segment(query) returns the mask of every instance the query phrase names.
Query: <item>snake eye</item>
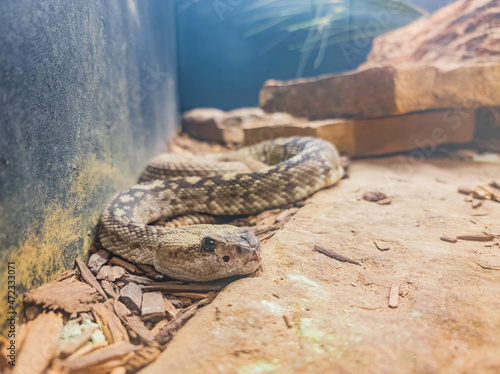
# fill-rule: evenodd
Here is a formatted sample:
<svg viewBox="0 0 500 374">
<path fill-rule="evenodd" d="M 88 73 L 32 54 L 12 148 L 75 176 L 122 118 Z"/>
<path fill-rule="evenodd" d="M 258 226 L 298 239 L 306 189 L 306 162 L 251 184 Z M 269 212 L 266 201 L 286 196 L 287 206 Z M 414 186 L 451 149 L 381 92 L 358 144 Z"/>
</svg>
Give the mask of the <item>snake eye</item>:
<svg viewBox="0 0 500 374">
<path fill-rule="evenodd" d="M 202 249 L 207 252 L 214 252 L 215 248 L 216 248 L 216 244 L 214 240 L 208 237 L 205 237 L 202 242 Z"/>
</svg>

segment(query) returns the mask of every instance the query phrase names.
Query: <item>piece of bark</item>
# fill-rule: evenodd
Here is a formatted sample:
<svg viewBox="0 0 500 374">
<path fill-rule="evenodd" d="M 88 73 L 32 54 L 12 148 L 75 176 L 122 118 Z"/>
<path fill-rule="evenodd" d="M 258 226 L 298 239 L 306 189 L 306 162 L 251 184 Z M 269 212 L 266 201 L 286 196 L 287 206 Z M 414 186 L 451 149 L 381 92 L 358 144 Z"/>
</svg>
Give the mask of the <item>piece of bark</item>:
<svg viewBox="0 0 500 374">
<path fill-rule="evenodd" d="M 497 181 L 493 181 L 489 183 L 489 186 L 497 189 L 500 189 L 500 183 L 496 182 Z"/>
<path fill-rule="evenodd" d="M 71 359 L 70 358 L 63 360 L 56 360 L 53 365 L 54 370 L 64 373 L 78 374 L 83 373 L 106 373 L 112 370 L 114 367 L 121 366 L 130 359 L 130 353 L 142 348 L 129 343 L 120 342 L 93 351 L 86 355 Z"/>
<path fill-rule="evenodd" d="M 127 370 L 125 367 L 121 366 L 120 366 L 112 369 L 109 374 L 126 374 Z"/>
<path fill-rule="evenodd" d="M 104 347 L 108 346 L 108 342 L 104 341 L 100 341 L 102 342 L 92 343 L 94 344 L 88 344 L 84 346 L 68 357 L 65 359 L 70 360 L 72 360 L 76 358 L 84 356 L 90 353 L 91 352 L 98 350 Z"/>
<path fill-rule="evenodd" d="M 289 217 L 294 215 L 300 209 L 296 207 L 292 207 L 282 212 L 276 216 L 276 221 L 281 221 Z"/>
<path fill-rule="evenodd" d="M 167 315 L 169 320 L 175 318 L 178 313 L 178 311 L 174 305 L 165 297 L 163 297 L 164 306 L 166 314 Z"/>
<path fill-rule="evenodd" d="M 389 298 L 389 302 L 388 304 L 390 308 L 396 308 L 398 307 L 399 299 L 399 291 L 400 287 L 399 283 L 396 283 L 391 286 Z"/>
<path fill-rule="evenodd" d="M 88 268 L 95 274 L 97 274 L 102 266 L 107 263 L 109 259 L 111 256 L 110 252 L 104 249 L 101 249 L 95 253 L 90 256 L 88 263 Z"/>
<path fill-rule="evenodd" d="M 105 279 L 101 281 L 101 285 L 103 289 L 110 298 L 118 298 L 119 296 L 119 288 L 115 285 L 117 284 L 112 283 Z"/>
<path fill-rule="evenodd" d="M 365 191 L 362 196 L 363 199 L 367 201 L 373 202 L 377 202 L 382 200 L 387 199 L 387 197 L 384 193 L 377 191 Z"/>
<path fill-rule="evenodd" d="M 457 239 L 461 240 L 474 241 L 490 241 L 494 239 L 495 237 L 494 235 L 486 234 L 478 234 L 476 235 L 459 235 L 458 234 Z"/>
<path fill-rule="evenodd" d="M 176 309 L 183 308 L 184 308 L 184 306 L 180 299 L 174 296 L 169 294 L 165 294 L 164 296 L 166 300 L 167 301 L 173 305 Z"/>
<path fill-rule="evenodd" d="M 153 291 L 151 292 L 145 292 L 143 295 L 142 302 L 141 315 L 144 320 L 158 319 L 165 318 L 166 314 L 165 306 L 162 291 Z"/>
<path fill-rule="evenodd" d="M 91 326 L 74 339 L 65 343 L 60 349 L 60 354 L 62 357 L 66 357 L 72 354 L 85 345 L 90 339 L 92 335 L 96 328 L 95 326 Z"/>
<path fill-rule="evenodd" d="M 106 302 L 105 306 L 114 311 L 115 314 L 121 319 L 123 324 L 127 327 L 130 333 L 132 332 L 138 337 L 147 345 L 153 344 L 154 340 L 154 336 L 152 332 L 147 328 L 139 317 L 132 314 L 132 313 L 124 304 L 117 300 L 114 300 L 112 303 Z"/>
<path fill-rule="evenodd" d="M 155 341 L 162 345 L 167 344 L 173 337 L 182 326 L 197 312 L 198 307 L 195 303 L 179 313 L 175 319 L 171 321 L 158 331 L 155 337 Z"/>
<path fill-rule="evenodd" d="M 141 273 L 141 272 L 137 267 L 137 266 L 119 257 L 114 256 L 110 261 L 109 260 L 110 265 L 115 265 L 120 266 L 127 270 L 130 273 L 134 274 Z"/>
<path fill-rule="evenodd" d="M 152 279 L 142 276 L 134 275 L 127 273 L 126 273 L 119 279 L 127 283 L 130 282 L 143 285 L 150 285 L 155 283 Z"/>
<path fill-rule="evenodd" d="M 183 293 L 170 293 L 173 295 L 177 297 L 184 297 L 196 300 L 200 300 L 208 298 L 210 296 L 206 293 L 199 293 L 185 292 Z"/>
<path fill-rule="evenodd" d="M 455 237 L 443 235 L 443 236 L 440 237 L 441 240 L 446 242 L 453 243 L 457 243 L 457 238 Z"/>
<path fill-rule="evenodd" d="M 126 271 L 123 267 L 119 266 L 103 266 L 98 273 L 96 277 L 99 280 L 107 279 L 108 281 L 113 282 L 116 280 L 121 278 L 126 272 Z"/>
<path fill-rule="evenodd" d="M 83 280 L 87 283 L 94 287 L 99 293 L 102 296 L 106 299 L 107 299 L 107 297 L 104 291 L 93 274 L 92 273 L 82 261 L 78 259 L 76 259 L 76 263 L 78 268 L 80 271 Z"/>
<path fill-rule="evenodd" d="M 124 366 L 128 372 L 135 372 L 140 369 L 152 362 L 160 355 L 161 351 L 158 346 L 146 346 L 139 349 L 133 352 L 125 363 Z"/>
<path fill-rule="evenodd" d="M 357 265 L 361 265 L 360 261 L 353 260 L 336 252 L 332 250 L 321 247 L 322 246 L 315 245 L 314 249 L 319 252 L 338 261 L 345 262 L 346 262 Z"/>
<path fill-rule="evenodd" d="M 131 310 L 140 314 L 142 302 L 142 288 L 138 285 L 132 282 L 130 282 L 120 290 L 120 300 Z"/>
<path fill-rule="evenodd" d="M 32 374 L 43 373 L 50 363 L 56 354 L 63 326 L 63 321 L 62 314 L 51 312 L 41 314 L 34 320 L 30 322 L 30 326 L 24 339 L 22 349 L 17 354 L 17 358 L 12 374 L 18 374 L 27 373 Z"/>
<path fill-rule="evenodd" d="M 483 200 L 473 200 L 472 203 L 472 208 L 475 209 L 483 205 Z"/>
<path fill-rule="evenodd" d="M 72 277 L 77 275 L 77 271 L 74 269 L 70 270 L 69 270 L 62 273 L 54 282 L 58 282 Z"/>
<path fill-rule="evenodd" d="M 393 201 L 389 198 L 384 198 L 386 199 L 379 200 L 378 199 L 377 204 L 382 205 L 390 205 L 392 202 Z"/>
<path fill-rule="evenodd" d="M 106 339 L 109 343 L 130 342 L 127 331 L 122 324 L 120 319 L 116 314 L 111 311 L 103 304 L 98 304 L 93 307 L 93 312 L 94 316 L 104 335 Z"/>
<path fill-rule="evenodd" d="M 222 289 L 225 285 L 219 285 L 200 283 L 179 284 L 179 282 L 156 282 L 153 284 L 144 286 L 143 289 L 145 291 L 153 291 L 176 292 L 203 292 L 218 291 Z"/>
<path fill-rule="evenodd" d="M 29 303 L 40 304 L 45 308 L 54 310 L 59 309 L 63 310 L 71 314 L 81 312 L 90 311 L 93 305 L 105 300 L 98 292 L 95 287 L 83 282 L 79 281 L 73 277 L 45 284 L 36 289 L 26 292 L 24 296 L 24 302 Z"/>
<path fill-rule="evenodd" d="M 165 277 L 164 275 L 155 270 L 153 266 L 144 264 L 137 264 L 137 266 L 140 270 L 144 272 L 146 276 L 153 279 L 157 281 L 162 281 Z"/>
<path fill-rule="evenodd" d="M 42 311 L 42 309 L 40 305 L 31 305 L 25 309 L 25 316 L 27 321 L 30 321 L 35 319 Z"/>
</svg>

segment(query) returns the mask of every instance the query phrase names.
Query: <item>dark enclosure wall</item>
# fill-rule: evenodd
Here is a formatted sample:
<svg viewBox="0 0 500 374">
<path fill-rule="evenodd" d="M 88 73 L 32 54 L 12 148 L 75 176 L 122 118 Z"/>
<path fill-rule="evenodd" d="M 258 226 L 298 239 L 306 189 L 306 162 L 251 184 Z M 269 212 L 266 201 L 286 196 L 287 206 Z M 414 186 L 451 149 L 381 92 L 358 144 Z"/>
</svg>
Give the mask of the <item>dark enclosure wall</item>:
<svg viewBox="0 0 500 374">
<path fill-rule="evenodd" d="M 51 280 L 73 266 L 75 258 L 87 256 L 99 217 L 107 202 L 115 192 L 135 183 L 140 171 L 151 156 L 164 151 L 168 134 L 175 128 L 177 119 L 175 32 L 173 2 L 160 0 L 61 1 L 3 0 L 0 4 L 0 262 L 1 285 L 6 283 L 6 261 L 15 262 L 17 290 L 21 292 Z M 6 287 L 1 287 L 1 299 L 6 300 Z M 4 315 L 7 302 L 3 302 L 0 313 Z"/>
</svg>

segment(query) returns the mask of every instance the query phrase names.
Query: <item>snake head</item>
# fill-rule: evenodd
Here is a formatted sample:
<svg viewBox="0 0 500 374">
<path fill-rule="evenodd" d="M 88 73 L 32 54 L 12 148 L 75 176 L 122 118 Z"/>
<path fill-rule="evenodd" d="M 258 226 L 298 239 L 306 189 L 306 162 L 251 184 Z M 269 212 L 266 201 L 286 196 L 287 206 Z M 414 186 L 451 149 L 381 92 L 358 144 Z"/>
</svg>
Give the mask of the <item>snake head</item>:
<svg viewBox="0 0 500 374">
<path fill-rule="evenodd" d="M 155 256 L 154 265 L 157 271 L 175 279 L 190 281 L 198 281 L 202 282 L 239 275 L 244 275 L 252 273 L 260 266 L 261 258 L 260 243 L 257 237 L 250 231 L 245 231 L 241 228 L 227 225 L 220 225 L 216 226 L 210 225 L 191 225 L 189 233 L 183 236 L 183 249 L 171 246 L 159 250 Z"/>
<path fill-rule="evenodd" d="M 219 266 L 223 266 L 229 269 L 243 269 L 260 263 L 260 243 L 257 237 L 250 231 L 245 231 L 238 234 L 230 234 L 225 236 L 214 234 L 206 236 L 202 239 L 200 248 L 202 252 L 212 254 L 213 259 Z"/>
</svg>

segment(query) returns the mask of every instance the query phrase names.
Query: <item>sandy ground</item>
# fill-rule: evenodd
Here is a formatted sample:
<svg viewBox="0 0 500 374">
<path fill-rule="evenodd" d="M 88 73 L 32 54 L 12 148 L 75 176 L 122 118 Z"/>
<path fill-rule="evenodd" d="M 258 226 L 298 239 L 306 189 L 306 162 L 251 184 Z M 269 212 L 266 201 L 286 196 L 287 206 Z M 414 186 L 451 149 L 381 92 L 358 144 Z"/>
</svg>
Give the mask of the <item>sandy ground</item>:
<svg viewBox="0 0 500 374">
<path fill-rule="evenodd" d="M 500 269 L 500 203 L 487 201 L 475 210 L 456 189 L 463 185 L 472 187 L 500 179 L 500 163 L 435 160 L 412 163 L 402 155 L 396 157 L 356 161 L 351 165 L 350 176 L 334 187 L 317 193 L 263 248 L 263 267 L 257 276 L 241 279 L 231 284 L 208 306 L 204 308 L 184 326 L 157 361 L 143 370 L 142 374 L 165 373 L 338 373 L 500 373 L 500 270 L 486 269 L 478 265 Z M 442 235 L 480 234 L 486 232 L 497 236 L 490 242 L 462 241 L 450 243 L 439 240 Z M 365 190 L 381 190 L 393 200 L 391 205 L 381 205 L 359 199 Z M 363 263 L 358 265 L 337 261 L 313 250 L 314 245 L 321 245 Z M 395 309 L 388 306 L 390 287 L 395 284 L 400 284 L 399 306 Z M 373 242 L 390 249 L 381 252 Z"/>
</svg>

